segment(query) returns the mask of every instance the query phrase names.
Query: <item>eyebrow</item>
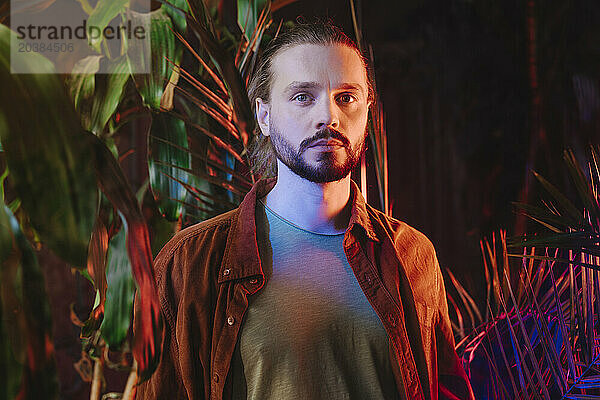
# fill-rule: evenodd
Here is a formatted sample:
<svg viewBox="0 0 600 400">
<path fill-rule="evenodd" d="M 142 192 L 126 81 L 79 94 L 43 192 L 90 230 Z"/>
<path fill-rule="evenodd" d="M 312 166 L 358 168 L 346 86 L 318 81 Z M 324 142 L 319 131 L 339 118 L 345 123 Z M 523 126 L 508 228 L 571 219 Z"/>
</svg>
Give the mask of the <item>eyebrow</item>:
<svg viewBox="0 0 600 400">
<path fill-rule="evenodd" d="M 290 93 L 299 90 L 303 90 L 319 88 L 322 86 L 317 82 L 309 82 L 293 81 L 284 89 L 284 93 Z M 356 90 L 360 91 L 364 89 L 361 84 L 355 83 L 344 83 L 335 90 Z"/>
</svg>

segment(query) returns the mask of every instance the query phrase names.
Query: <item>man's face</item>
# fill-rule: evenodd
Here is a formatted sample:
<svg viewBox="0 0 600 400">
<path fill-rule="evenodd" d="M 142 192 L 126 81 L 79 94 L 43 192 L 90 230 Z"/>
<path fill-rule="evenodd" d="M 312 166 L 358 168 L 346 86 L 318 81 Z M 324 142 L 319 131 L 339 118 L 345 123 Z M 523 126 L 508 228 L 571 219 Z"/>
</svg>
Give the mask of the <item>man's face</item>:
<svg viewBox="0 0 600 400">
<path fill-rule="evenodd" d="M 271 100 L 268 105 L 259 98 L 256 103 L 259 124 L 264 135 L 270 135 L 277 158 L 300 177 L 318 183 L 337 181 L 346 177 L 358 163 L 365 148 L 366 128 L 369 103 L 366 71 L 358 54 L 351 48 L 340 44 L 328 45 L 302 44 L 285 50 L 275 56 L 272 63 L 273 77 L 271 91 Z"/>
</svg>

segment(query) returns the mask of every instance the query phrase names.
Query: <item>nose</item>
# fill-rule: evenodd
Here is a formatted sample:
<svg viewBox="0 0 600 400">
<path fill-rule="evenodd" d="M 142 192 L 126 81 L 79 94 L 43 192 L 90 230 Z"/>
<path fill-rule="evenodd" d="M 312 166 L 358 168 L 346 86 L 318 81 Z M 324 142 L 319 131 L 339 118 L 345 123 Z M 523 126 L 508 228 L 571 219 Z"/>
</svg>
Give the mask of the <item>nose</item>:
<svg viewBox="0 0 600 400">
<path fill-rule="evenodd" d="M 339 125 L 338 107 L 334 99 L 327 95 L 319 105 L 318 109 L 318 113 L 316 121 L 316 128 L 321 129 L 327 126 L 337 129 Z"/>
</svg>

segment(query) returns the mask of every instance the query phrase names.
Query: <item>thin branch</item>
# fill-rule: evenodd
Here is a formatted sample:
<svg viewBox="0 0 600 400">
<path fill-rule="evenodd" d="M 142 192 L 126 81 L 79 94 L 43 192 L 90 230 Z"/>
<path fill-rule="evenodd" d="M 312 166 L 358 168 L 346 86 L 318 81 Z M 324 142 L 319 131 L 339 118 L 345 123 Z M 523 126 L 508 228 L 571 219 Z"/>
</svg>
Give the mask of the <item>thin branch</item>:
<svg viewBox="0 0 600 400">
<path fill-rule="evenodd" d="M 186 97 L 194 103 L 203 111 L 210 116 L 219 123 L 233 136 L 238 140 L 241 141 L 241 138 L 238 132 L 237 128 L 234 124 L 212 108 L 202 101 L 184 89 L 178 86 L 176 89 L 183 93 Z"/>
<path fill-rule="evenodd" d="M 128 377 L 124 391 L 122 396 L 122 400 L 131 400 L 135 399 L 136 389 L 135 385 L 137 381 L 137 363 L 134 358 L 131 371 Z"/>
<path fill-rule="evenodd" d="M 173 115 L 182 120 L 188 125 L 198 130 L 213 140 L 216 145 L 221 148 L 227 151 L 239 161 L 245 164 L 246 162 L 242 157 L 233 147 L 233 146 L 227 143 L 218 136 L 200 125 L 192 122 L 190 118 L 182 114 L 176 112 L 170 111 Z"/>
<path fill-rule="evenodd" d="M 229 94 L 224 83 L 218 76 L 207 64 L 202 57 L 197 54 L 188 42 L 184 39 L 182 35 L 177 32 L 174 32 L 176 36 L 187 48 L 192 54 L 202 65 L 225 95 Z"/>
<path fill-rule="evenodd" d="M 103 379 L 102 364 L 101 359 L 95 360 L 94 367 L 93 376 L 90 394 L 90 400 L 99 400 L 101 392 L 102 381 Z"/>
</svg>

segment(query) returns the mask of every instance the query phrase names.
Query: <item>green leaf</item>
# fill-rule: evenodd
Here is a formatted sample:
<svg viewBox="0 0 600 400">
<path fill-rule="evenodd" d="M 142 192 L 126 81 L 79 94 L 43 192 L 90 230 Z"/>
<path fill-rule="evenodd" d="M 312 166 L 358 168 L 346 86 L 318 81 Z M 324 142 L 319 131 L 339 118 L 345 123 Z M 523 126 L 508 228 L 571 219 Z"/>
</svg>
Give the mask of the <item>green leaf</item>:
<svg viewBox="0 0 600 400">
<path fill-rule="evenodd" d="M 122 230 L 111 239 L 108 252 L 108 260 L 106 270 L 107 290 L 104 311 L 104 318 L 100 328 L 102 335 L 108 344 L 110 348 L 119 348 L 126 338 L 130 326 L 132 314 L 132 309 L 135 291 L 135 285 L 131 273 L 131 268 L 127 254 L 125 230 Z"/>
<path fill-rule="evenodd" d="M 9 52 L 11 31 L 6 27 L 0 24 L 0 115 L 0 137 L 11 173 L 10 178 L 26 212 L 42 240 L 58 255 L 66 261 L 81 268 L 86 264 L 87 248 L 95 218 L 98 196 L 90 149 L 85 143 L 81 126 L 78 118 L 59 78 L 54 72 L 48 60 L 35 53 L 14 53 L 14 61 L 25 67 L 43 68 L 47 74 L 11 74 Z"/>
<path fill-rule="evenodd" d="M 237 67 L 233 58 L 209 29 L 210 23 L 201 23 L 193 19 L 188 19 L 188 26 L 199 39 L 201 44 L 211 57 L 217 67 L 227 86 L 231 100 L 233 104 L 233 122 L 239 132 L 243 145 L 246 146 L 254 130 L 254 116 L 250 106 L 246 90 L 246 86 Z M 199 9 L 197 11 L 205 15 L 209 15 L 201 0 L 198 5 Z"/>
<path fill-rule="evenodd" d="M 533 172 L 535 176 L 549 194 L 556 200 L 558 209 L 562 216 L 570 221 L 569 225 L 574 228 L 580 227 L 583 223 L 583 215 L 572 202 L 553 185 L 536 172 Z"/>
<path fill-rule="evenodd" d="M 56 399 L 58 395 L 58 383 L 56 375 L 56 365 L 52 348 L 50 310 L 45 290 L 43 275 L 38 264 L 35 253 L 21 231 L 17 220 L 6 206 L 0 204 L 0 237 L 4 240 L 11 236 L 12 252 L 2 254 L 0 264 L 0 398 L 11 399 L 17 398 L 28 399 Z M 7 247 L 5 242 L 2 247 Z"/>
<path fill-rule="evenodd" d="M 10 400 L 15 399 L 19 391 L 23 370 L 22 360 L 18 360 L 15 352 L 19 351 L 20 355 L 24 354 L 23 349 L 23 345 L 18 346 L 11 342 L 8 337 L 9 321 L 3 314 L 5 314 L 4 307 L 0 307 L 0 388 L 0 400 Z"/>
<path fill-rule="evenodd" d="M 91 55 L 79 60 L 74 66 L 70 75 L 66 78 L 66 83 L 70 90 L 71 97 L 77 110 L 79 110 L 83 99 L 91 97 L 93 95 L 95 87 L 95 81 L 94 77 L 100 68 L 100 60 L 104 57 L 101 55 Z"/>
<path fill-rule="evenodd" d="M 260 13 L 269 2 L 269 0 L 237 0 L 237 21 L 248 42 L 250 42 L 257 25 Z"/>
<path fill-rule="evenodd" d="M 595 251 L 600 251 L 600 248 L 597 248 L 597 244 L 599 239 L 597 235 L 591 235 L 590 233 L 582 231 L 578 231 L 574 232 L 566 232 L 549 234 L 549 233 L 540 234 L 535 236 L 531 235 L 511 238 L 507 241 L 509 247 L 534 247 L 546 247 L 566 249 L 580 249 L 584 250 L 588 247 L 592 248 L 596 247 Z"/>
<path fill-rule="evenodd" d="M 5 260 L 10 254 L 13 250 L 13 237 L 12 232 L 10 228 L 10 222 L 7 214 L 0 209 L 0 261 Z M 0 177 L 0 206 L 4 207 L 5 202 L 4 197 L 4 185 L 6 178 L 8 175 L 8 169 L 5 169 L 4 173 Z"/>
<path fill-rule="evenodd" d="M 214 25 L 210 16 L 215 14 L 219 3 L 215 2 L 210 10 L 208 10 L 204 0 L 186 0 L 190 9 L 189 16 L 186 20 L 192 19 L 206 28 L 214 35 L 215 33 L 215 29 Z"/>
<path fill-rule="evenodd" d="M 177 31 L 182 34 L 185 32 L 187 24 L 186 23 L 186 17 L 180 10 L 187 12 L 189 8 L 187 0 L 167 0 L 161 7 L 171 18 L 174 24 Z M 168 5 L 170 4 L 174 6 L 174 7 Z"/>
<path fill-rule="evenodd" d="M 146 26 L 150 26 L 150 48 L 142 47 L 137 43 L 131 43 L 128 48 L 127 55 L 131 71 L 149 70 L 150 74 L 134 74 L 133 78 L 145 105 L 154 110 L 160 110 L 161 99 L 172 72 L 173 63 L 178 64 L 182 53 L 181 48 L 175 44 L 172 21 L 163 7 L 149 13 L 143 14 L 132 12 L 132 22 Z"/>
<path fill-rule="evenodd" d="M 122 98 L 125 86 L 130 76 L 127 57 L 124 55 L 112 60 L 103 59 L 103 56 L 89 56 L 77 63 L 71 75 L 67 78 L 66 83 L 70 90 L 70 95 L 81 118 L 83 128 L 98 135 L 103 131 L 107 123 L 116 110 Z M 100 62 L 109 64 L 103 70 L 107 70 L 107 74 L 95 74 L 100 68 Z"/>
<path fill-rule="evenodd" d="M 189 151 L 185 151 L 188 147 L 187 135 L 184 122 L 167 113 L 159 113 L 153 115 L 149 138 L 148 155 L 148 165 L 151 189 L 156 202 L 162 215 L 170 221 L 179 220 L 184 206 L 179 202 L 184 200 L 186 195 L 186 188 L 176 180 L 188 183 L 188 173 L 183 168 L 187 169 L 191 168 L 191 157 Z M 173 175 L 177 180 L 168 177 Z"/>
<path fill-rule="evenodd" d="M 98 300 L 98 305 L 94 304 L 92 313 L 97 320 L 99 315 L 103 313 L 106 296 L 107 285 L 106 278 L 106 274 L 107 256 L 109 243 L 108 222 L 108 213 L 112 213 L 112 207 L 101 206 L 101 208 L 93 230 L 89 246 L 87 265 L 87 270 L 82 270 L 87 276 L 93 284 L 99 295 Z M 100 309 L 96 309 L 99 305 Z"/>
<path fill-rule="evenodd" d="M 138 289 L 135 302 L 133 355 L 139 365 L 138 374 L 142 381 L 148 378 L 156 368 L 160 359 L 162 339 L 164 331 L 152 261 L 152 256 L 148 228 L 135 196 L 115 158 L 107 147 L 93 134 L 89 133 L 84 137 L 94 150 L 94 160 L 101 190 L 118 211 L 127 234 L 126 245 L 132 272 Z"/>
<path fill-rule="evenodd" d="M 251 26 L 247 27 L 248 31 L 244 32 L 248 38 L 247 47 L 243 54 L 241 62 L 236 54 L 236 61 L 239 70 L 245 82 L 247 83 L 249 79 L 249 75 L 253 70 L 257 60 L 258 52 L 265 31 L 271 22 L 271 1 L 261 1 L 262 4 L 256 4 L 252 6 L 254 9 L 252 13 L 258 17 L 253 21 Z M 240 46 L 237 52 L 241 52 L 243 41 L 240 39 Z M 238 13 L 239 11 L 239 1 L 238 3 Z"/>
<path fill-rule="evenodd" d="M 517 254 L 510 254 L 509 252 L 508 257 L 519 258 L 526 258 L 536 260 L 544 260 L 552 262 L 556 262 L 564 264 L 569 264 L 576 265 L 600 271 L 600 266 L 593 264 L 583 262 L 576 260 L 570 260 L 566 258 L 555 257 L 547 256 L 529 255 Z"/>
<path fill-rule="evenodd" d="M 561 215 L 557 215 L 546 208 L 543 208 L 523 203 L 512 202 L 516 209 L 520 211 L 529 218 L 545 226 L 555 232 L 568 231 L 570 219 L 562 217 Z"/>
<path fill-rule="evenodd" d="M 121 13 L 124 12 L 129 5 L 129 0 L 98 0 L 98 1 L 94 9 L 90 15 L 87 22 L 87 27 L 88 43 L 100 54 L 100 47 L 102 40 L 102 36 L 92 31 L 98 29 L 96 32 L 102 32 L 105 27 L 107 27 L 110 22 Z"/>
<path fill-rule="evenodd" d="M 580 164 L 578 163 L 572 150 L 566 150 L 564 153 L 564 159 L 567 164 L 567 167 L 573 182 L 579 194 L 579 198 L 582 202 L 586 210 L 597 220 L 600 216 L 600 212 L 597 199 L 592 190 L 591 186 L 586 177 Z"/>
<path fill-rule="evenodd" d="M 25 360 L 25 341 L 26 323 L 22 310 L 22 282 L 19 275 L 18 255 L 14 254 L 17 250 L 13 238 L 12 229 L 10 225 L 9 215 L 2 204 L 0 208 L 0 320 L 0 389 L 0 399 L 14 399 L 19 391 Z"/>
</svg>

